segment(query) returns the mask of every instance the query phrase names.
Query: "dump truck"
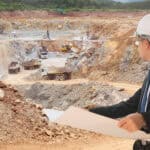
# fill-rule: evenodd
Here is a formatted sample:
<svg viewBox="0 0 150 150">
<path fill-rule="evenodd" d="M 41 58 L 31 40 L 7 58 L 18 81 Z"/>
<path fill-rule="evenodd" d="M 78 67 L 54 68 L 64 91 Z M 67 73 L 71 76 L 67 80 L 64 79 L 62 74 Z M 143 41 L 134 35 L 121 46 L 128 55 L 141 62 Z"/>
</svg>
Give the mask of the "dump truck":
<svg viewBox="0 0 150 150">
<path fill-rule="evenodd" d="M 34 59 L 30 60 L 23 62 L 23 66 L 25 70 L 32 70 L 40 68 L 41 64 L 41 61 L 38 59 Z"/>
<path fill-rule="evenodd" d="M 14 61 L 10 63 L 8 67 L 8 72 L 11 74 L 16 74 L 20 72 L 20 64 L 18 62 Z"/>
<path fill-rule="evenodd" d="M 42 77 L 45 79 L 53 80 L 62 81 L 71 79 L 71 71 L 65 67 L 57 67 L 51 66 L 53 67 L 42 68 L 41 71 Z"/>
<path fill-rule="evenodd" d="M 48 59 L 48 51 L 45 46 L 42 46 L 40 50 L 38 51 L 38 55 L 40 59 Z"/>
<path fill-rule="evenodd" d="M 39 54 L 39 58 L 42 59 L 48 59 L 48 52 L 46 51 L 40 51 Z"/>
</svg>

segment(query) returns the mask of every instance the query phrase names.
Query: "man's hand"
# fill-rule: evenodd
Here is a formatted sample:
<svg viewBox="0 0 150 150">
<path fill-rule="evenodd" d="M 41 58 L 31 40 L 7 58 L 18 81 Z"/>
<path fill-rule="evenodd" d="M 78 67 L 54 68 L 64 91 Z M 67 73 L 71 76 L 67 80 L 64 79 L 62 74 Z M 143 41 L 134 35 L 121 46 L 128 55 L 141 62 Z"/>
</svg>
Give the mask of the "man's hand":
<svg viewBox="0 0 150 150">
<path fill-rule="evenodd" d="M 146 124 L 143 117 L 140 113 L 135 113 L 130 115 L 129 115 L 124 118 L 121 119 L 118 124 L 119 127 L 128 131 L 129 132 L 134 132 L 141 129 L 142 127 L 146 126 Z"/>
<path fill-rule="evenodd" d="M 88 105 L 82 108 L 84 109 L 89 110 L 96 107 L 96 105 L 92 104 L 93 105 Z"/>
</svg>

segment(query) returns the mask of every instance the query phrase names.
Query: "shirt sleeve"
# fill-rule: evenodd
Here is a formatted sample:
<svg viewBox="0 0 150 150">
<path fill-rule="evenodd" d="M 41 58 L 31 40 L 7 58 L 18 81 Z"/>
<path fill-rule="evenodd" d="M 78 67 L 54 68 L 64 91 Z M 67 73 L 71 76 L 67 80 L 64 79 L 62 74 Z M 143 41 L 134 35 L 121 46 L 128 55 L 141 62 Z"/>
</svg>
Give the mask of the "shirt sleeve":
<svg viewBox="0 0 150 150">
<path fill-rule="evenodd" d="M 111 106 L 99 107 L 93 108 L 88 111 L 105 116 L 112 118 L 120 118 L 125 116 L 129 114 L 137 112 L 140 99 L 141 93 L 141 87 L 135 94 L 126 101 L 121 102 L 117 104 Z"/>
</svg>

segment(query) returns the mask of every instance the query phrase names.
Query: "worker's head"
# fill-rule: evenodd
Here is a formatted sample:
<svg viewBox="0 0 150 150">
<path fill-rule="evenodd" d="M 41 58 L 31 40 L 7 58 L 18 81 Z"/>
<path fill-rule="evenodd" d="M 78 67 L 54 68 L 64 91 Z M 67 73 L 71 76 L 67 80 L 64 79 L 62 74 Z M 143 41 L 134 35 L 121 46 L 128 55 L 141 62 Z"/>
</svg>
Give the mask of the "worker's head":
<svg viewBox="0 0 150 150">
<path fill-rule="evenodd" d="M 140 56 L 143 60 L 150 61 L 150 14 L 145 16 L 140 20 L 140 21 L 137 28 L 136 34 L 137 38 L 137 42 Z"/>
</svg>

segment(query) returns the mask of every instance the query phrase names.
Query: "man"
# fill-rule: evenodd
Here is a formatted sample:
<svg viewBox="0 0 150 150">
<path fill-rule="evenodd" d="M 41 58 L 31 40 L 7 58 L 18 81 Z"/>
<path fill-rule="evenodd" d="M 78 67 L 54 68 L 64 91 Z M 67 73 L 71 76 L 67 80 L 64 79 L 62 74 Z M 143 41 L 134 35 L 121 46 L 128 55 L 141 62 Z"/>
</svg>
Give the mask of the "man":
<svg viewBox="0 0 150 150">
<path fill-rule="evenodd" d="M 50 41 L 50 34 L 48 28 L 46 34 L 47 32 L 47 37 Z"/>
<path fill-rule="evenodd" d="M 138 130 L 142 130 L 148 133 L 150 133 L 150 70 L 149 72 L 143 84 L 143 85 L 129 100 L 112 106 L 102 107 L 93 108 L 89 109 L 91 112 L 103 115 L 108 117 L 115 118 L 121 118 L 118 124 L 118 127 L 128 131 L 129 132 L 134 132 Z M 141 58 L 146 61 L 150 61 L 150 14 L 145 16 L 144 16 L 140 21 L 137 28 L 137 32 L 138 47 L 139 53 Z M 134 144 L 133 149 L 136 150 L 150 150 L 150 142 L 146 141 L 137 140 Z"/>
</svg>

